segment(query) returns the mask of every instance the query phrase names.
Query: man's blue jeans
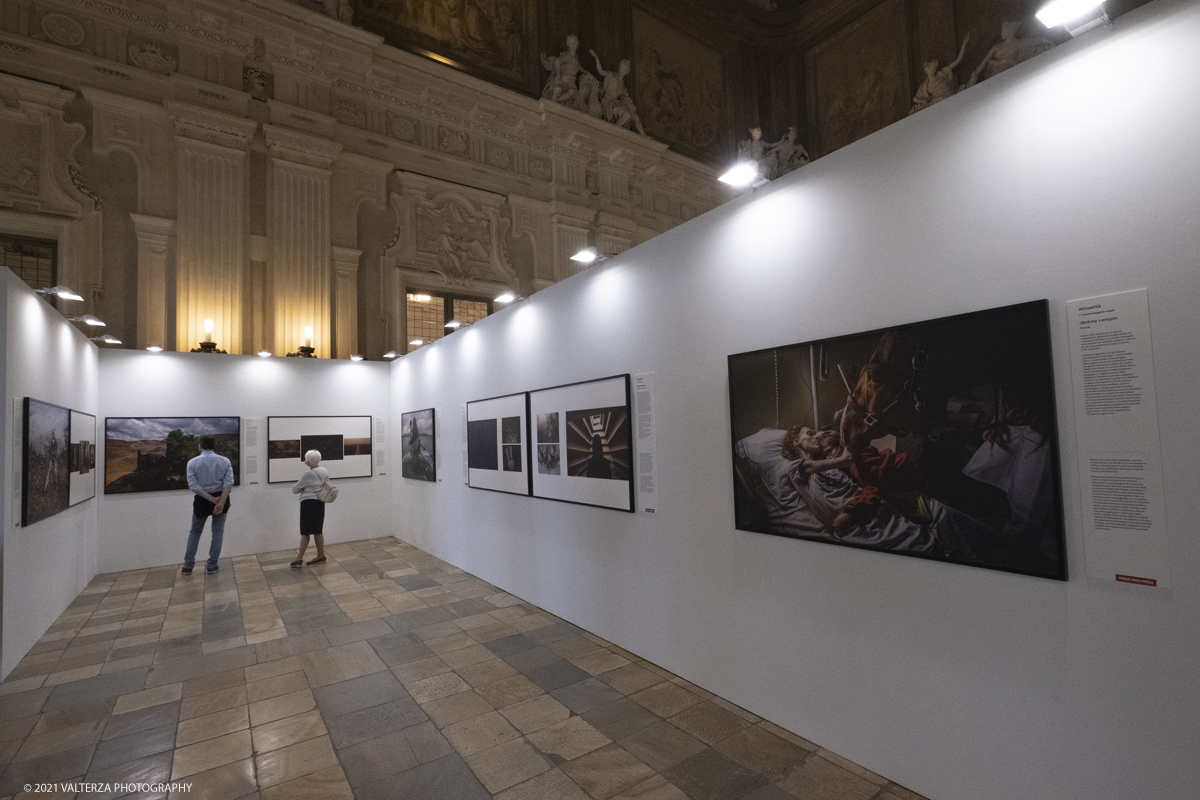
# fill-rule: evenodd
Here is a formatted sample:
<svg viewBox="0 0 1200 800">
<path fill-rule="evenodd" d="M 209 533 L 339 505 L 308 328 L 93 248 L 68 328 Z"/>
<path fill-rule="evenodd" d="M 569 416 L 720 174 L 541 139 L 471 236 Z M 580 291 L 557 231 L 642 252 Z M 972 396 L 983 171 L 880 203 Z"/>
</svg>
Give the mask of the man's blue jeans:
<svg viewBox="0 0 1200 800">
<path fill-rule="evenodd" d="M 228 512 L 212 515 L 211 543 L 206 568 L 209 572 L 217 569 L 223 540 L 223 532 Z M 184 568 L 191 570 L 194 566 L 196 553 L 207 517 L 198 517 L 194 515 L 189 535 L 184 561 Z"/>
</svg>

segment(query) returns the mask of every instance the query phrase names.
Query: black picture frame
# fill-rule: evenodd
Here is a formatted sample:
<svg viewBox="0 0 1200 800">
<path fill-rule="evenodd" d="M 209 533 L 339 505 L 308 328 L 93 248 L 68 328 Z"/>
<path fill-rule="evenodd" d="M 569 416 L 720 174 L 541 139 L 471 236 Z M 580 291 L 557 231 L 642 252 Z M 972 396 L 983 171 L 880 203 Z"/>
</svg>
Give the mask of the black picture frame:
<svg viewBox="0 0 1200 800">
<path fill-rule="evenodd" d="M 241 439 L 242 425 L 240 416 L 147 416 L 143 417 L 105 417 L 104 478 L 104 494 L 109 495 L 165 491 L 187 491 L 186 462 L 199 454 L 198 439 L 204 435 L 214 435 L 217 440 L 215 452 L 230 459 L 234 475 L 234 487 L 241 486 Z M 153 428 L 168 431 L 159 438 L 126 439 L 139 427 L 146 427 L 149 434 Z M 214 423 L 225 427 L 232 423 L 234 430 L 211 434 L 209 429 Z M 141 447 L 131 446 L 132 442 L 148 444 L 144 453 Z M 180 435 L 172 441 L 171 436 L 177 431 Z M 118 460 L 125 463 L 125 467 L 115 464 Z M 131 457 L 133 469 L 128 468 Z M 115 430 L 120 436 L 113 436 Z"/>
<path fill-rule="evenodd" d="M 343 444 L 343 458 L 325 460 L 324 455 L 321 464 L 328 470 L 331 479 L 342 480 L 374 477 L 374 418 L 369 415 L 277 415 L 267 417 L 267 460 L 268 484 L 294 483 L 307 469 L 303 461 L 304 452 L 303 443 L 323 436 L 331 441 L 334 436 L 340 436 Z M 295 434 L 295 439 L 276 440 L 274 435 L 284 433 L 273 428 L 284 420 L 345 420 L 366 421 L 366 436 L 347 435 L 355 431 L 343 430 L 339 432 L 312 430 Z M 294 452 L 290 451 L 284 456 L 278 456 L 280 442 L 297 445 Z M 365 473 L 357 466 L 362 462 L 350 462 L 351 457 L 360 457 L 367 456 Z M 280 475 L 290 466 L 292 475 Z M 298 461 L 300 466 L 293 465 L 292 461 Z M 346 451 L 352 448 L 356 451 L 352 453 Z"/>
<path fill-rule="evenodd" d="M 24 397 L 23 404 L 22 442 L 21 526 L 26 527 L 58 515 L 70 507 L 70 477 L 69 462 L 70 440 L 70 408 L 28 397 Z"/>
<path fill-rule="evenodd" d="M 626 373 L 542 388 L 528 392 L 529 426 L 535 437 L 541 435 L 542 421 L 535 419 L 544 395 L 548 404 L 546 414 L 558 417 L 555 421 L 557 441 L 537 442 L 531 437 L 529 449 L 531 496 L 542 499 L 635 513 L 635 491 L 636 455 L 630 373 Z M 576 399 L 565 404 L 555 401 L 552 393 L 567 394 L 564 390 L 621 382 L 623 402 L 615 405 L 600 400 L 590 403 Z M 588 445 L 578 419 L 583 415 L 601 426 L 592 432 L 592 447 L 600 446 L 586 459 L 581 455 L 572 461 L 570 452 L 582 453 Z M 542 470 L 543 460 L 538 446 L 557 446 L 558 474 Z M 599 474 L 588 475 L 589 463 L 598 465 Z M 605 480 L 604 486 L 588 482 L 594 480 Z M 619 489 L 611 484 L 624 482 L 627 486 Z M 607 497 L 612 499 L 608 502 L 595 502 Z"/>
<path fill-rule="evenodd" d="M 437 478 L 437 424 L 435 407 L 407 412 L 402 412 L 400 436 L 401 444 L 401 476 L 407 479 L 436 482 Z M 427 448 L 424 434 L 420 431 L 424 415 L 427 415 L 429 427 Z M 428 451 L 428 459 L 421 454 L 423 450 Z"/>
<path fill-rule="evenodd" d="M 1039 300 L 728 356 L 731 448 L 736 529 L 1059 580 L 1068 579 L 1053 361 L 1048 300 Z M 803 428 L 835 428 L 853 457 L 841 468 L 826 468 L 830 462 L 804 449 Z M 837 511 L 854 520 L 836 537 Z"/>
<path fill-rule="evenodd" d="M 464 435 L 467 440 L 467 484 L 470 488 L 528 497 L 532 492 L 531 462 L 529 456 L 528 440 L 530 436 L 529 419 L 529 392 L 518 392 L 468 401 Z M 514 480 L 515 471 L 504 469 L 505 465 L 500 447 L 519 445 L 522 449 L 520 465 L 524 474 L 522 480 Z M 519 416 L 524 434 L 524 440 L 516 443 L 510 442 L 506 445 L 502 442 L 503 426 L 502 419 Z M 471 420 L 472 408 L 485 404 L 500 404 L 500 401 L 509 401 L 507 410 L 495 412 L 497 416 L 489 416 Z M 484 435 L 486 427 L 481 423 L 494 422 L 494 436 L 490 439 Z M 495 463 L 489 457 L 489 441 L 495 448 Z M 475 439 L 472 445 L 472 429 L 475 433 Z M 472 462 L 480 466 L 471 467 Z"/>
</svg>

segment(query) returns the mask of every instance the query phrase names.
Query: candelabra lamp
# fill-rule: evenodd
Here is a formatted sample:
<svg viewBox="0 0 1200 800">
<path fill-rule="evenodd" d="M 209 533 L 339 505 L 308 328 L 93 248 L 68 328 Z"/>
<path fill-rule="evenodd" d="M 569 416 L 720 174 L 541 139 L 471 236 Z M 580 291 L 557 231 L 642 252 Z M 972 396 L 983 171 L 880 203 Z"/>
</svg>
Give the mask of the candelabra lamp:
<svg viewBox="0 0 1200 800">
<path fill-rule="evenodd" d="M 291 353 L 287 353 L 285 357 L 315 358 L 315 349 L 312 345 L 313 331 L 312 326 L 305 326 L 305 337 L 304 344 L 297 348 L 297 352 Z"/>
<path fill-rule="evenodd" d="M 198 343 L 200 348 L 194 348 L 189 351 L 195 353 L 227 354 L 227 351 L 218 349 L 216 343 L 212 341 L 213 335 L 213 321 L 209 319 L 204 321 L 205 340 Z"/>
</svg>

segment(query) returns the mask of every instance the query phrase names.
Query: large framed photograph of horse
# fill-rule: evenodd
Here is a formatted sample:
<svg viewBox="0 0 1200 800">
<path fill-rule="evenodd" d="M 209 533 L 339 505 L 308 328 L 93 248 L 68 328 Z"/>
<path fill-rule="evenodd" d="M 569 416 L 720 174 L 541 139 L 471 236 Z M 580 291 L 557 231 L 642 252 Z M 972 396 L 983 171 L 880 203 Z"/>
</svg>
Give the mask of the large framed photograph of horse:
<svg viewBox="0 0 1200 800">
<path fill-rule="evenodd" d="M 1063 580 L 1067 580 L 1048 302 L 1038 301 L 736 355 L 728 357 L 736 529 Z"/>
</svg>

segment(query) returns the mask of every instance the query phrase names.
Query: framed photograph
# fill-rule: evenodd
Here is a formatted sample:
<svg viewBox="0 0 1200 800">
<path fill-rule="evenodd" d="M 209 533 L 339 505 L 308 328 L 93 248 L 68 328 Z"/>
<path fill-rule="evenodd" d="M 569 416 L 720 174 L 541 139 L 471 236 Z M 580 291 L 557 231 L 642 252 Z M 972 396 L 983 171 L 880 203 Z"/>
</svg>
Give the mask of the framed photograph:
<svg viewBox="0 0 1200 800">
<path fill-rule="evenodd" d="M 70 410 L 70 446 L 68 460 L 70 491 L 69 505 L 74 505 L 94 497 L 96 492 L 96 417 L 76 410 Z"/>
<path fill-rule="evenodd" d="M 531 474 L 533 496 L 632 512 L 634 508 L 632 421 L 630 398 L 630 375 L 625 375 L 539 390 L 530 393 L 530 416 L 536 432 L 536 467 Z"/>
<path fill-rule="evenodd" d="M 63 512 L 71 505 L 70 440 L 71 411 L 63 407 L 26 397 L 24 403 L 23 448 L 23 468 L 21 526 L 28 526 Z"/>
<path fill-rule="evenodd" d="M 188 460 L 200 454 L 200 437 L 210 435 L 216 439 L 215 452 L 230 459 L 234 475 L 234 485 L 240 485 L 240 417 L 190 417 L 180 418 L 152 417 L 144 418 L 126 417 L 118 418 L 110 417 L 105 420 L 106 433 L 104 494 L 129 493 L 188 489 L 186 468 Z"/>
<path fill-rule="evenodd" d="M 401 418 L 402 452 L 402 477 L 412 479 L 436 482 L 436 420 L 435 409 L 429 409 L 402 413 Z"/>
<path fill-rule="evenodd" d="M 1047 301 L 1033 302 L 738 355 L 728 358 L 736 525 L 738 529 L 1064 580 L 1066 569 L 1052 358 Z"/>
<path fill-rule="evenodd" d="M 527 394 L 521 393 L 467 403 L 467 432 L 468 485 L 472 487 L 525 495 L 530 494 L 529 463 L 526 446 L 528 437 Z"/>
<path fill-rule="evenodd" d="M 372 416 L 278 416 L 268 418 L 268 483 L 295 482 L 309 469 L 303 455 L 311 450 L 319 451 L 322 457 L 320 465 L 327 470 L 331 479 L 373 476 L 372 451 Z"/>
</svg>

